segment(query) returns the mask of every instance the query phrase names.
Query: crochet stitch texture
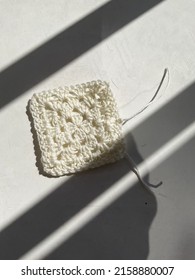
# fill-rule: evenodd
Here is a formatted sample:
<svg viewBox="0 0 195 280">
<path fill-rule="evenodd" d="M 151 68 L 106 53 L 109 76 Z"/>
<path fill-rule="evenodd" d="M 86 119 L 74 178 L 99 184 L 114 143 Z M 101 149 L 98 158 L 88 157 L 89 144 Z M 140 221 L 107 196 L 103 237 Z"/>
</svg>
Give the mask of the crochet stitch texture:
<svg viewBox="0 0 195 280">
<path fill-rule="evenodd" d="M 67 87 L 60 87 L 60 88 L 42 92 L 38 94 L 34 94 L 30 102 L 30 110 L 33 120 L 41 152 L 41 161 L 45 172 L 53 176 L 59 176 L 73 173 L 96 167 L 116 161 L 123 157 L 125 151 L 122 133 L 122 121 L 119 116 L 114 98 L 108 84 L 103 81 L 93 81 L 88 83 Z"/>
</svg>

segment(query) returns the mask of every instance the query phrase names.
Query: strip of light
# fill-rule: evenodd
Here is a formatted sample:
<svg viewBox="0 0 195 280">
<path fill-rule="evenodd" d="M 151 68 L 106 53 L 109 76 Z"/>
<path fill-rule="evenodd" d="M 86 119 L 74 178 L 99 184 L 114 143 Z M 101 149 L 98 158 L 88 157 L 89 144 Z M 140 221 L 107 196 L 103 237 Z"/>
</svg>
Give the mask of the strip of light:
<svg viewBox="0 0 195 280">
<path fill-rule="evenodd" d="M 38 244 L 31 250 L 21 257 L 21 259 L 42 259 L 53 251 L 66 241 L 99 214 L 128 190 L 136 183 L 137 179 L 135 175 L 131 171 L 106 191 L 99 196 L 90 203 L 78 213 L 72 217 L 69 221 L 65 223 L 56 230 L 42 241 Z M 139 165 L 139 169 L 143 177 L 148 172 L 145 168 L 145 164 L 152 170 L 173 154 L 186 143 L 195 136 L 195 122 L 194 122 L 177 135 L 164 145 L 152 155 L 144 162 Z"/>
</svg>

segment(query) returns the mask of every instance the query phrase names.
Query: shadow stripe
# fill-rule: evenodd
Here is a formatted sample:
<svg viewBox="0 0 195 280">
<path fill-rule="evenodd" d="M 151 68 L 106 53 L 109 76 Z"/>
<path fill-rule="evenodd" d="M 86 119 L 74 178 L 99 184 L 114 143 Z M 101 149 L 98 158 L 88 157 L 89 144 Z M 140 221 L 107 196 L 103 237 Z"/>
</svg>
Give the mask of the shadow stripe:
<svg viewBox="0 0 195 280">
<path fill-rule="evenodd" d="M 129 165 L 122 160 L 112 165 L 104 166 L 91 171 L 78 174 L 73 176 L 58 188 L 5 228 L 0 233 L 0 259 L 17 259 L 37 244 L 84 207 L 91 201 L 106 190 L 117 181 L 130 171 Z M 153 153 L 162 145 L 168 141 L 194 121 L 195 117 L 193 106 L 195 102 L 195 83 L 193 83 L 162 108 L 142 123 L 130 133 L 125 134 L 127 145 L 127 151 L 135 160 L 138 165 L 142 161 Z M 133 217 L 129 217 L 129 221 L 140 221 L 139 225 L 143 230 L 144 222 L 141 218 L 142 212 L 138 204 L 138 209 L 131 202 L 133 201 L 143 203 L 148 201 L 146 194 L 140 194 L 141 188 L 138 187 L 135 191 L 132 199 L 126 193 L 123 197 L 127 197 L 128 202 L 125 204 L 133 207 L 132 211 L 126 207 L 127 213 L 133 213 Z M 72 241 L 70 241 L 71 246 L 66 249 L 70 258 L 81 253 L 77 248 L 72 248 Z M 46 258 L 60 258 L 63 250 L 58 249 Z M 144 258 L 147 256 L 146 248 L 141 242 L 138 252 L 145 248 L 143 253 L 135 258 Z M 127 258 L 128 252 L 122 257 L 122 252 L 114 252 L 116 258 Z M 152 207 L 150 215 L 153 217 L 155 213 L 155 200 L 153 197 Z M 144 157 L 140 152 L 143 141 L 147 144 L 144 150 L 145 152 Z M 138 249 L 136 235 L 133 234 L 133 241 Z M 85 251 L 81 257 L 85 258 L 87 254 Z M 124 220 L 123 229 L 126 224 L 126 220 Z M 115 209 L 113 205 L 108 209 Z M 124 203 L 122 203 L 119 210 L 123 207 Z M 100 257 L 100 252 L 99 254 L 93 258 Z M 94 234 L 93 228 L 89 230 Z M 85 227 L 81 232 L 86 232 Z M 119 222 L 115 215 L 115 221 Z M 139 210 L 141 214 L 137 216 Z M 97 221 L 101 222 L 97 216 Z M 150 219 L 147 220 L 149 225 Z M 71 252 L 70 248 L 75 251 Z M 134 252 L 131 254 L 135 257 Z M 116 201 L 115 205 L 119 204 Z M 134 227 L 133 232 L 136 232 Z M 138 239 L 143 241 L 143 238 Z M 131 236 L 130 232 L 127 233 Z M 131 189 L 129 193 L 131 195 Z"/>
<path fill-rule="evenodd" d="M 66 65 L 105 39 L 137 17 L 153 7 L 154 6 L 163 1 L 164 0 L 147 0 L 143 1 L 121 0 L 114 0 L 107 3 L 59 34 L 18 61 L 0 73 L 0 108 L 4 106 L 11 101 Z"/>
</svg>

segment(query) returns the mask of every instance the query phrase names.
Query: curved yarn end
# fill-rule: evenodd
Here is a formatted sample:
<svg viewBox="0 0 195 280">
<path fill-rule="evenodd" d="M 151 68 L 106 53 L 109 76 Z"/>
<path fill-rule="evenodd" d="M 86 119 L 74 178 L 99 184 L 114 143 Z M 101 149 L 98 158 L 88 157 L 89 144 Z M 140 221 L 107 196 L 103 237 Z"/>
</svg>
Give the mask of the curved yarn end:
<svg viewBox="0 0 195 280">
<path fill-rule="evenodd" d="M 155 93 L 151 99 L 148 103 L 147 105 L 146 105 L 139 111 L 132 116 L 128 118 L 123 120 L 122 125 L 126 124 L 129 121 L 137 116 L 144 111 L 151 105 L 153 104 L 156 99 L 157 96 L 159 92 L 166 77 L 167 75 L 168 77 L 168 82 L 166 87 L 168 86 L 169 82 L 169 71 L 167 67 L 166 69 L 165 67 L 164 72 L 158 87 Z"/>
<path fill-rule="evenodd" d="M 160 186 L 163 182 L 161 181 L 157 184 L 152 184 L 148 182 L 145 181 L 140 174 L 138 168 L 136 164 L 132 158 L 128 153 L 125 153 L 125 156 L 129 163 L 130 163 L 131 169 L 135 174 L 143 187 L 147 189 L 149 191 L 151 190 L 149 190 L 152 186 L 152 188 L 156 188 Z"/>
</svg>

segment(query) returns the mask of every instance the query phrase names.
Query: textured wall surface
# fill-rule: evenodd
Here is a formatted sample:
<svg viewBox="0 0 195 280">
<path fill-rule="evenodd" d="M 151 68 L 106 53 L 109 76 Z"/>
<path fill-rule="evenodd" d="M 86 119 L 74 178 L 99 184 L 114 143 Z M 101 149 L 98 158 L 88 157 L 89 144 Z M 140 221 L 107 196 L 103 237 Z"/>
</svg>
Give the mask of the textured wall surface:
<svg viewBox="0 0 195 280">
<path fill-rule="evenodd" d="M 195 1 L 191 0 L 138 1 L 72 0 L 26 1 L 0 0 L 0 27 L 1 33 L 0 56 L 0 241 L 0 259 L 32 258 L 61 259 L 195 259 L 195 254 L 195 174 L 194 170 L 195 162 L 195 109 Z M 28 102 L 33 93 L 61 86 L 75 84 L 99 79 L 108 81 L 118 104 L 119 112 L 122 118 L 130 117 L 149 101 L 156 90 L 166 66 L 169 70 L 169 82 L 167 77 L 160 92 L 161 98 L 144 112 L 123 127 L 127 150 L 140 167 L 141 172 L 147 181 L 153 183 L 164 182 L 161 186 L 152 190 L 153 195 L 146 192 L 139 184 L 136 177 L 130 170 L 129 164 L 125 159 L 109 165 L 75 175 L 56 178 L 49 178 L 40 174 L 36 164 L 36 158 L 30 124 L 26 111 Z"/>
</svg>

